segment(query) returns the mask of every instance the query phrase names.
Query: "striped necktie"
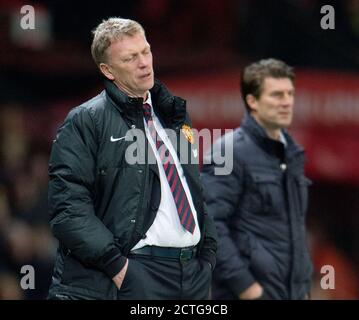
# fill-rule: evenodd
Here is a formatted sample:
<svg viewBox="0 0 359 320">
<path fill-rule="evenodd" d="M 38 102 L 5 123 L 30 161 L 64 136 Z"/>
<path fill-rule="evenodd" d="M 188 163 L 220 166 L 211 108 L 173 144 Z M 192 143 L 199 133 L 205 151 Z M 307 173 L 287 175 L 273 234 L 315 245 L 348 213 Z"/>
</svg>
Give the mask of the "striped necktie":
<svg viewBox="0 0 359 320">
<path fill-rule="evenodd" d="M 159 135 L 158 135 L 153 122 L 151 110 L 151 106 L 147 103 L 143 105 L 144 115 L 148 128 L 151 137 L 155 143 L 156 147 L 162 163 L 165 173 L 168 182 L 172 193 L 179 217 L 181 225 L 187 230 L 193 234 L 194 230 L 196 226 L 192 211 L 186 194 L 181 181 L 179 175 L 178 171 L 171 154 L 167 147 Z"/>
</svg>

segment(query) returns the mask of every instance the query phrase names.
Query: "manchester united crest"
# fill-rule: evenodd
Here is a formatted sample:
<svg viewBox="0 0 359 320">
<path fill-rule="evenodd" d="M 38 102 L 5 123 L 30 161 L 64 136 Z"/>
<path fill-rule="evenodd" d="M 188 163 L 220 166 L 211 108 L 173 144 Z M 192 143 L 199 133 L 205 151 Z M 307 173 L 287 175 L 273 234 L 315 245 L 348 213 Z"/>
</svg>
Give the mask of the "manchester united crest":
<svg viewBox="0 0 359 320">
<path fill-rule="evenodd" d="M 192 144 L 194 143 L 193 131 L 192 131 L 191 127 L 185 124 L 182 127 L 182 132 L 188 141 Z"/>
</svg>

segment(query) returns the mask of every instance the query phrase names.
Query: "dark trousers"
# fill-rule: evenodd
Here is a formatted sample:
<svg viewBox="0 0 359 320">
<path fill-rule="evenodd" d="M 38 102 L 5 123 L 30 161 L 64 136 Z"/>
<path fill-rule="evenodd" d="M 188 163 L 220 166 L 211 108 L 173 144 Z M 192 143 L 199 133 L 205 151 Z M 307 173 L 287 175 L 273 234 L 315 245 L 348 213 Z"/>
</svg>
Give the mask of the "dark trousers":
<svg viewBox="0 0 359 320">
<path fill-rule="evenodd" d="M 135 300 L 156 299 L 167 300 L 196 299 L 200 300 L 209 299 L 209 293 L 212 275 L 212 272 L 209 264 L 196 258 L 185 261 L 176 260 L 172 259 L 130 254 L 128 257 L 129 261 L 128 268 L 123 282 L 118 294 L 118 300 L 125 300 L 131 299 Z"/>
</svg>

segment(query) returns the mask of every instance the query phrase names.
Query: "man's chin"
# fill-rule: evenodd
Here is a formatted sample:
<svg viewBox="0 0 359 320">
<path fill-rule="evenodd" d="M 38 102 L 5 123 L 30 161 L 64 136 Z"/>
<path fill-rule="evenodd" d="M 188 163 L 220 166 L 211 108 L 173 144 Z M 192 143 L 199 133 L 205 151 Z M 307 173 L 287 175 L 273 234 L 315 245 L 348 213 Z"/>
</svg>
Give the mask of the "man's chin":
<svg viewBox="0 0 359 320">
<path fill-rule="evenodd" d="M 292 117 L 287 117 L 279 119 L 278 120 L 277 124 L 281 127 L 284 128 L 284 129 L 289 127 L 292 123 Z"/>
<path fill-rule="evenodd" d="M 279 125 L 282 129 L 286 129 L 289 128 L 292 122 L 293 121 L 287 121 L 279 123 Z"/>
<path fill-rule="evenodd" d="M 145 91 L 152 89 L 154 85 L 154 80 L 153 78 L 150 80 L 146 81 L 146 83 L 144 83 L 142 89 Z"/>
</svg>

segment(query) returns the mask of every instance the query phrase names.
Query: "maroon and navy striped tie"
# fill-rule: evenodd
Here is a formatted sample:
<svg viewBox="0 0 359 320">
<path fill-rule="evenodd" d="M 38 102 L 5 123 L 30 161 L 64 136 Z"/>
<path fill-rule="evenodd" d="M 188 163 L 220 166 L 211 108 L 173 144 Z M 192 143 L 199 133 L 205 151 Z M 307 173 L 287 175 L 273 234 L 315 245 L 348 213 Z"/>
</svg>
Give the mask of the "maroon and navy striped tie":
<svg viewBox="0 0 359 320">
<path fill-rule="evenodd" d="M 153 123 L 151 111 L 151 106 L 147 103 L 143 105 L 145 119 L 148 126 L 149 132 L 152 138 L 155 143 L 170 187 L 176 206 L 180 221 L 183 227 L 187 230 L 193 234 L 195 227 L 195 222 L 191 208 L 186 194 L 181 181 L 175 164 L 170 152 L 158 134 Z"/>
</svg>

